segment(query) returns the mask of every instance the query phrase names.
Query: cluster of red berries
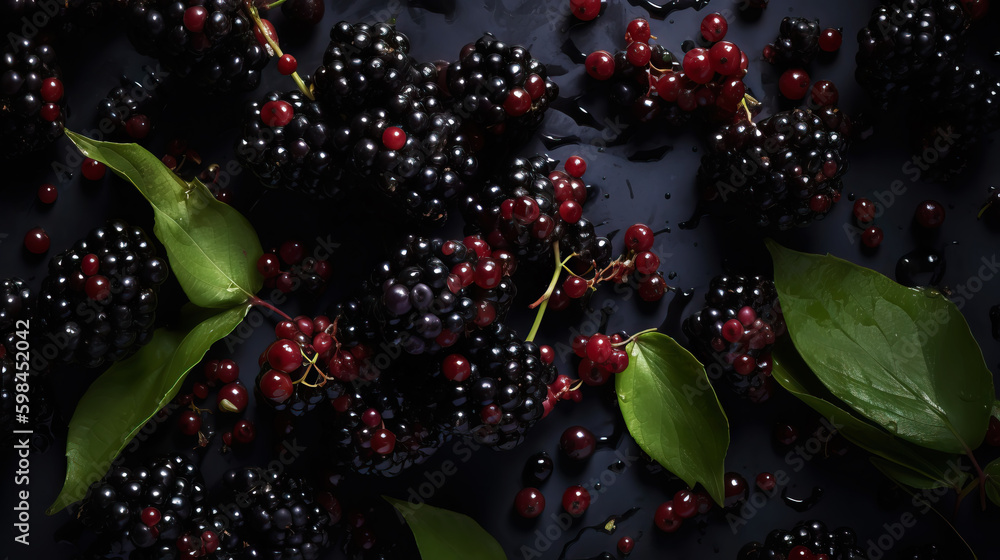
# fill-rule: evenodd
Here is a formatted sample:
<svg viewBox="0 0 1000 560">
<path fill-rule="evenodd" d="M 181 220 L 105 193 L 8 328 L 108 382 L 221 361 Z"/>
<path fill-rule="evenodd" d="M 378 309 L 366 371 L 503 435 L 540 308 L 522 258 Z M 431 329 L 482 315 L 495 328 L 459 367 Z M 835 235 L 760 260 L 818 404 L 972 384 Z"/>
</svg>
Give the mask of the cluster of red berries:
<svg viewBox="0 0 1000 560">
<path fill-rule="evenodd" d="M 695 492 L 685 489 L 676 492 L 672 499 L 661 503 L 657 508 L 654 514 L 654 522 L 658 529 L 667 533 L 673 533 L 681 527 L 683 521 L 708 512 L 713 506 L 711 498 L 705 492 Z"/>
<path fill-rule="evenodd" d="M 783 70 L 778 82 L 780 94 L 790 100 L 802 100 L 810 91 L 811 78 L 805 69 L 817 55 L 823 54 L 830 55 L 838 51 L 843 42 L 842 29 L 828 28 L 820 30 L 818 20 L 809 20 L 805 18 L 785 17 L 781 23 L 778 36 L 774 42 L 765 46 L 763 50 L 763 59 Z M 836 90 L 829 81 L 816 82 L 812 90 L 812 98 L 816 106 L 837 105 Z"/>
<path fill-rule="evenodd" d="M 580 384 L 574 381 L 569 377 L 565 375 L 559 375 L 553 383 L 548 386 L 546 399 L 543 402 L 543 418 L 548 415 L 560 400 L 571 400 L 575 402 L 581 402 L 583 397 L 580 388 Z M 546 345 L 541 348 L 551 348 Z"/>
<path fill-rule="evenodd" d="M 192 383 L 191 390 L 178 396 L 176 400 L 177 404 L 188 408 L 179 414 L 177 420 L 178 428 L 183 435 L 198 436 L 199 446 L 205 447 L 214 430 L 204 430 L 203 414 L 210 411 L 199 407 L 195 404 L 196 400 L 202 402 L 209 398 L 211 389 L 220 386 L 216 395 L 215 404 L 219 411 L 239 414 L 245 412 L 249 399 L 248 389 L 239 380 L 239 366 L 231 359 L 213 359 L 205 362 L 202 379 Z M 256 430 L 252 420 L 240 419 L 235 422 L 231 430 L 223 431 L 222 438 L 225 451 L 235 444 L 248 444 L 255 440 Z"/>
<path fill-rule="evenodd" d="M 877 248 L 883 240 L 884 236 L 883 230 L 874 224 L 877 212 L 876 206 L 874 202 L 867 198 L 862 197 L 855 200 L 852 212 L 854 220 L 857 226 L 862 229 L 861 240 L 864 245 L 871 249 Z"/>
<path fill-rule="evenodd" d="M 589 337 L 581 335 L 574 337 L 572 344 L 573 351 L 581 360 L 578 369 L 578 376 L 583 383 L 592 386 L 600 386 L 608 382 L 613 374 L 623 372 L 629 365 L 628 355 L 624 348 L 629 341 L 620 334 L 613 334 L 609 336 L 601 333 L 597 333 Z"/>
<path fill-rule="evenodd" d="M 724 39 L 728 30 L 728 22 L 720 13 L 713 13 L 705 17 L 701 25 L 701 33 L 706 46 L 689 49 L 681 61 L 661 45 L 650 46 L 649 41 L 653 38 L 648 21 L 637 18 L 628 24 L 625 36 L 628 45 L 626 50 L 615 55 L 602 50 L 589 54 L 585 63 L 588 74 L 597 80 L 609 80 L 618 73 L 631 74 L 646 92 L 637 108 L 658 106 L 652 96 L 653 91 L 663 102 L 674 104 L 686 113 L 704 109 L 721 120 L 736 113 L 744 99 L 746 90 L 743 80 L 749 66 L 749 58 L 737 45 Z"/>
<path fill-rule="evenodd" d="M 514 505 L 515 511 L 523 518 L 530 519 L 538 517 L 544 510 L 546 502 L 544 495 L 536 488 L 528 487 L 519 491 L 515 496 Z M 580 517 L 585 513 L 591 503 L 591 495 L 587 489 L 579 485 L 567 487 L 562 496 L 561 501 L 562 508 L 573 517 Z"/>
<path fill-rule="evenodd" d="M 321 292 L 326 286 L 332 275 L 332 267 L 328 260 L 315 257 L 307 254 L 307 248 L 303 243 L 296 240 L 290 240 L 281 244 L 279 248 L 270 250 L 262 255 L 257 262 L 257 269 L 264 278 L 264 285 L 268 288 L 276 289 L 285 294 L 296 291 L 300 288 L 304 288 L 308 291 L 315 294 Z"/>
</svg>

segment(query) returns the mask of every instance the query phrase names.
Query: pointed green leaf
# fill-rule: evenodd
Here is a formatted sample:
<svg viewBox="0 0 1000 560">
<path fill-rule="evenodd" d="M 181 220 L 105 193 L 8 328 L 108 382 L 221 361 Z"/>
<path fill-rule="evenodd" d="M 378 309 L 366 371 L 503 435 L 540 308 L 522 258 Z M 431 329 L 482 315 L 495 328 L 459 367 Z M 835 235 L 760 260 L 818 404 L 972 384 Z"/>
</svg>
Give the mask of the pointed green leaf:
<svg viewBox="0 0 1000 560">
<path fill-rule="evenodd" d="M 718 504 L 724 502 L 724 461 L 729 442 L 729 427 L 727 418 L 710 383 L 704 367 L 698 360 L 669 336 L 654 332 L 641 335 L 628 345 L 629 367 L 614 378 L 620 408 L 630 434 L 645 452 L 692 487 L 700 482 Z"/>
<path fill-rule="evenodd" d="M 104 163 L 117 174 L 132 183 L 150 203 L 154 211 L 154 233 L 164 246 L 173 273 L 192 302 L 201 307 L 212 308 L 228 308 L 243 302 L 261 288 L 263 280 L 256 268 L 256 262 L 263 252 L 254 228 L 237 210 L 215 199 L 211 192 L 198 180 L 188 184 L 166 167 L 157 157 L 138 145 L 95 141 L 67 130 L 66 134 L 86 156 Z"/>
<path fill-rule="evenodd" d="M 424 504 L 416 505 L 404 500 L 398 500 L 387 496 L 383 496 L 403 517 L 413 533 L 422 559 L 427 560 L 465 560 L 471 558 L 479 560 L 506 560 L 505 553 L 499 543 L 473 519 L 465 515 Z"/>
<path fill-rule="evenodd" d="M 246 304 L 224 310 L 211 310 L 188 306 L 182 311 L 182 325 L 175 329 L 158 329 L 149 343 L 130 358 L 114 364 L 91 385 L 80 400 L 69 424 L 67 439 L 67 471 L 63 489 L 46 513 L 52 514 L 83 498 L 91 484 L 104 476 L 113 461 L 145 424 L 175 396 L 188 371 L 201 360 L 211 345 L 233 331 L 240 323 L 251 306 Z"/>
<path fill-rule="evenodd" d="M 977 448 L 985 434 L 994 397 L 993 380 L 979 347 L 957 307 L 936 291 L 907 288 L 876 272 L 832 256 L 822 256 L 796 252 L 768 240 L 768 247 L 774 260 L 775 280 L 781 308 L 793 342 L 817 378 L 837 397 L 860 414 L 910 442 L 944 452 L 964 453 L 966 447 Z"/>
<path fill-rule="evenodd" d="M 849 441 L 879 457 L 871 460 L 883 473 L 896 480 L 917 488 L 933 488 L 943 486 L 960 487 L 967 475 L 959 468 L 961 457 L 920 447 L 893 435 L 881 428 L 859 418 L 834 401 L 838 401 L 818 380 L 789 341 L 783 340 L 772 351 L 772 376 L 783 387 L 826 418 L 835 429 Z"/>
<path fill-rule="evenodd" d="M 986 484 L 986 490 L 987 496 L 993 504 L 1000 506 L 1000 457 L 991 462 L 983 469 L 984 473 L 987 477 Z"/>
</svg>

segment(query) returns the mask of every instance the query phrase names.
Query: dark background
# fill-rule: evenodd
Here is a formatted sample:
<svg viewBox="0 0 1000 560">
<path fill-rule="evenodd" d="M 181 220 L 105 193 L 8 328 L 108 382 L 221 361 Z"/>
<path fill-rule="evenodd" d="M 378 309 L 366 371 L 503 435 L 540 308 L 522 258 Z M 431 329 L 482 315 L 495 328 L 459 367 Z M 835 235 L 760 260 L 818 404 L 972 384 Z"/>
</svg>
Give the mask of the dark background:
<svg viewBox="0 0 1000 560">
<path fill-rule="evenodd" d="M 802 513 L 784 505 L 780 497 L 757 498 L 734 528 L 719 510 L 685 523 L 677 533 L 666 535 L 653 528 L 653 512 L 679 485 L 639 460 L 617 473 L 606 470 L 621 455 L 637 456 L 633 441 L 613 436 L 620 421 L 611 386 L 586 389 L 583 403 L 563 402 L 515 451 L 496 453 L 451 442 L 426 463 L 393 480 L 355 478 L 345 493 L 405 497 L 438 474 L 443 461 L 459 462 L 457 475 L 447 477 L 427 502 L 471 515 L 502 543 L 509 558 L 555 558 L 580 529 L 639 507 L 612 536 L 589 533 L 566 557 L 583 558 L 613 551 L 618 538 L 627 534 L 638 540 L 631 558 L 732 558 L 744 543 L 806 518 L 856 527 L 862 542 L 892 535 L 890 551 L 872 558 L 894 558 L 906 544 L 945 542 L 959 559 L 968 555 L 955 542 L 954 533 L 938 515 L 915 507 L 869 464 L 865 452 L 851 447 L 843 457 L 823 450 L 808 461 L 798 461 L 772 442 L 771 429 L 777 420 L 796 422 L 804 442 L 816 417 L 779 389 L 770 402 L 756 406 L 737 400 L 725 385 L 716 386 L 731 423 L 731 445 L 725 466 L 752 481 L 758 471 L 786 472 L 790 497 L 805 497 L 817 486 L 825 491 L 817 505 Z M 546 151 L 558 160 L 578 153 L 588 161 L 587 181 L 600 189 L 585 213 L 607 237 L 639 221 L 658 231 L 656 248 L 671 285 L 696 291 L 691 299 L 669 294 L 657 305 L 644 304 L 633 294 L 599 290 L 587 311 L 548 315 L 537 340 L 561 348 L 560 371 L 576 377 L 566 346 L 576 332 L 591 334 L 607 316 L 607 332 L 660 327 L 683 342 L 680 320 L 699 308 L 709 279 L 725 270 L 769 274 L 770 264 L 759 235 L 708 217 L 692 230 L 677 227 L 695 213 L 694 177 L 701 154 L 700 130 L 639 127 L 604 117 L 607 102 L 591 94 L 579 101 L 594 114 L 598 126 L 581 126 L 561 112 L 549 110 L 539 132 L 581 138 L 581 142 Z M 321 25 L 306 31 L 289 27 L 278 10 L 268 16 L 277 24 L 284 50 L 295 55 L 306 73 L 320 62 L 331 24 L 343 19 L 369 22 L 396 16 L 417 60 L 454 60 L 462 46 L 489 30 L 507 42 L 527 45 L 549 68 L 566 99 L 575 97 L 594 85 L 562 49 L 567 37 L 583 51 L 622 48 L 625 25 L 634 17 L 649 17 L 657 40 L 678 54 L 683 40 L 696 39 L 702 16 L 718 10 L 730 17 L 728 37 L 752 56 L 747 86 L 764 104 L 765 116 L 777 110 L 775 71 L 758 57 L 785 15 L 819 18 L 823 27 L 843 27 L 845 43 L 833 61 L 812 63 L 811 77 L 835 81 L 849 115 L 867 108 L 853 77 L 856 34 L 877 3 L 872 1 L 804 2 L 773 0 L 758 21 L 743 21 L 730 0 L 712 0 L 704 10 L 682 9 L 655 20 L 644 7 L 612 0 L 598 20 L 570 28 L 568 0 L 509 0 L 392 2 L 331 2 Z M 908 175 L 907 123 L 899 115 L 884 115 L 875 137 L 854 146 L 843 198 L 825 221 L 776 237 L 784 244 L 817 253 L 829 252 L 893 277 L 898 258 L 920 246 L 942 252 L 947 265 L 940 287 L 963 285 L 997 252 L 1000 230 L 975 217 L 994 179 L 999 150 L 992 137 L 981 147 L 969 172 L 948 185 L 927 184 Z M 110 177 L 95 183 L 54 173 L 52 162 L 66 163 L 74 150 L 65 139 L 41 157 L 4 163 L 0 227 L 0 268 L 3 276 L 19 275 L 38 288 L 48 259 L 109 217 L 124 217 L 151 229 L 151 212 L 131 186 Z M 248 173 L 232 177 L 237 205 L 257 227 L 266 248 L 289 237 L 328 238 L 343 244 L 333 258 L 338 277 L 322 301 L 298 297 L 282 308 L 291 313 L 317 313 L 346 292 L 379 255 L 396 226 L 378 205 L 312 204 L 282 192 L 262 192 Z M 61 558 L 73 556 L 70 509 L 48 518 L 43 512 L 62 488 L 65 425 L 78 398 L 98 373 L 66 368 L 50 376 L 57 407 L 56 440 L 31 458 L 31 547 L 12 544 L 10 522 L 2 522 L 0 554 L 16 558 Z M 261 88 L 247 96 L 211 97 L 186 89 L 173 98 L 147 146 L 156 154 L 175 135 L 185 136 L 206 162 L 229 163 L 244 100 L 295 86 L 269 65 Z M 141 66 L 155 62 L 136 55 L 122 34 L 108 30 L 59 52 L 71 111 L 68 128 L 85 132 L 96 126 L 96 104 L 124 73 L 139 78 Z M 510 508 L 526 458 L 542 449 L 556 457 L 556 474 L 541 488 L 548 502 L 544 515 L 531 523 L 517 518 Z M 989 306 L 1000 303 L 1000 280 L 993 279 L 962 309 L 994 373 L 1000 369 L 1000 344 L 990 336 Z M 996 508 L 982 514 L 970 498 L 964 502 L 954 523 L 982 559 L 1000 557 L 993 535 L 999 519 Z M 879 250 L 867 251 L 847 232 L 853 195 L 874 197 L 885 212 L 877 219 L 886 236 Z M 252 449 L 221 455 L 219 435 L 198 456 L 210 486 L 230 467 L 268 461 L 268 436 L 262 433 Z M 569 464 L 556 453 L 559 434 L 575 423 L 611 439 L 586 464 Z M 551 529 L 563 490 L 571 484 L 593 485 L 604 473 L 604 482 L 588 512 L 567 530 Z M 910 222 L 917 203 L 930 197 L 946 204 L 948 216 L 939 233 L 928 240 L 916 235 Z M 245 384 L 252 385 L 256 358 L 274 336 L 266 324 L 234 351 Z M 513 321 L 525 335 L 532 317 L 525 309 L 544 289 L 544 279 L 521 275 Z M 52 250 L 41 258 L 22 250 L 23 232 L 40 224 L 52 235 Z M 996 29 L 979 29 L 974 56 L 995 74 L 1000 69 L 985 56 L 998 49 Z M 142 449 L 191 448 L 168 423 Z M 58 185 L 59 199 L 50 209 L 39 203 L 34 192 L 43 181 Z M 635 151 L 671 147 L 659 162 L 629 162 Z M 11 479 L 4 477 L 0 492 L 4 519 L 12 519 Z M 177 286 L 165 288 L 161 317 L 168 321 Z M 915 516 L 917 526 L 896 531 L 894 527 L 906 513 Z M 519 151 L 526 156 L 547 150 L 537 139 Z M 936 504 L 949 517 L 953 501 L 950 495 Z M 456 212 L 446 229 L 455 234 L 462 228 Z M 606 147 L 628 128 L 628 143 Z M 898 179 L 906 191 L 891 196 L 890 185 Z M 13 470 L 10 450 L 3 451 L 5 469 Z M 558 532 L 550 547 L 538 536 Z M 209 355 L 229 355 L 221 343 Z M 267 419 L 258 418 L 258 432 L 266 432 Z M 538 547 L 538 555 L 525 554 L 523 547 Z M 339 545 L 327 557 L 342 558 Z M 223 429 L 234 420 L 218 418 Z"/>
</svg>

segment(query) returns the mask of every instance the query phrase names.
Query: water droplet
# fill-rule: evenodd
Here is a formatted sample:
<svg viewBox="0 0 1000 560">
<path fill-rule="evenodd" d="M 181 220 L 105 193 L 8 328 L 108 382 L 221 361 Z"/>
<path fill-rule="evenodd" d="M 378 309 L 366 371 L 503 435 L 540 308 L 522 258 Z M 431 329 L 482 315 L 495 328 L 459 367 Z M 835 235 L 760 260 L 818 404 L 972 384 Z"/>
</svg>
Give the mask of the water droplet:
<svg viewBox="0 0 1000 560">
<path fill-rule="evenodd" d="M 611 471 L 616 473 L 620 473 L 624 471 L 627 465 L 622 461 L 617 461 L 611 465 L 607 468 Z"/>
<path fill-rule="evenodd" d="M 677 277 L 677 273 L 676 271 L 672 271 L 668 273 L 668 279 L 672 280 L 676 278 Z"/>
<path fill-rule="evenodd" d="M 580 137 L 575 135 L 561 136 L 550 134 L 541 134 L 541 139 L 544 146 L 549 150 L 554 150 L 561 146 L 580 143 L 581 141 Z"/>
<path fill-rule="evenodd" d="M 813 487 L 812 491 L 808 497 L 804 498 L 796 498 L 787 495 L 788 487 L 782 488 L 781 496 L 784 504 L 798 512 L 804 512 L 815 506 L 823 495 L 824 491 L 819 487 Z"/>
<path fill-rule="evenodd" d="M 671 198 L 671 193 L 665 193 L 664 198 L 668 200 Z"/>
<path fill-rule="evenodd" d="M 894 421 L 888 421 L 885 426 L 887 430 L 894 434 L 898 432 L 898 427 L 896 422 Z"/>
<path fill-rule="evenodd" d="M 904 285 L 912 287 L 921 286 L 936 286 L 940 284 L 946 271 L 946 262 L 943 255 L 925 250 L 919 249 L 903 255 L 897 262 L 895 274 L 898 282 Z"/>
</svg>

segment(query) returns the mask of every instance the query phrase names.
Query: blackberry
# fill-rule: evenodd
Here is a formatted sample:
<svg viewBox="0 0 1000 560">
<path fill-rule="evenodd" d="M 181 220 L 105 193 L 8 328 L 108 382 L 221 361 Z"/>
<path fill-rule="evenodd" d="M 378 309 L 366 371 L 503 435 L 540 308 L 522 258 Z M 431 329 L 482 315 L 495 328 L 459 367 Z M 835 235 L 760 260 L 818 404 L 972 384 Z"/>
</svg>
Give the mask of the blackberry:
<svg viewBox="0 0 1000 560">
<path fill-rule="evenodd" d="M 224 478 L 226 503 L 234 503 L 240 505 L 240 511 L 235 520 L 230 516 L 231 527 L 245 540 L 244 547 L 235 549 L 238 558 L 299 558 L 305 560 L 317 560 L 330 543 L 331 515 L 316 501 L 317 493 L 308 483 L 298 478 L 281 476 L 280 471 L 244 468 L 226 472 Z M 225 526 L 225 520 L 216 514 L 216 521 L 201 525 L 197 529 L 215 531 Z"/>
<path fill-rule="evenodd" d="M 753 277 L 721 275 L 712 279 L 705 297 L 706 304 L 700 311 L 687 317 L 682 325 L 682 330 L 696 354 L 700 355 L 710 368 L 719 367 L 725 374 L 726 381 L 735 392 L 756 402 L 761 402 L 769 397 L 772 385 L 770 347 L 786 330 L 773 282 L 758 276 Z"/>
<path fill-rule="evenodd" d="M 465 197 L 463 205 L 467 233 L 481 235 L 494 247 L 508 250 L 521 259 L 528 261 L 551 261 L 552 244 L 560 242 L 563 256 L 575 253 L 586 263 L 594 261 L 602 268 L 612 260 L 611 243 L 605 238 L 596 236 L 593 224 L 583 216 L 571 224 L 562 218 L 560 209 L 564 202 L 571 201 L 582 207 L 591 189 L 581 180 L 555 170 L 555 162 L 544 156 L 535 156 L 530 158 L 513 158 L 503 171 L 489 180 L 480 192 Z"/>
<path fill-rule="evenodd" d="M 557 372 L 555 366 L 543 360 L 537 344 L 520 339 L 513 330 L 500 322 L 489 328 L 471 335 L 463 342 L 450 349 L 451 353 L 435 361 L 430 375 L 439 409 L 438 414 L 445 433 L 471 437 L 478 443 L 498 449 L 512 449 L 523 441 L 526 433 L 543 415 L 548 386 L 556 380 Z"/>
<path fill-rule="evenodd" d="M 136 80 L 123 75 L 119 78 L 119 85 L 109 91 L 106 97 L 98 103 L 98 118 L 113 125 L 113 134 L 121 139 L 142 140 L 150 133 L 165 103 L 165 99 L 170 92 L 165 91 L 167 81 L 163 73 L 149 67 L 144 67 L 142 79 Z"/>
<path fill-rule="evenodd" d="M 0 153 L 7 157 L 15 157 L 40 150 L 62 135 L 66 116 L 66 105 L 63 85 L 59 78 L 60 73 L 56 63 L 55 51 L 51 46 L 13 35 L 3 48 L 0 60 Z"/>
<path fill-rule="evenodd" d="M 468 243 L 425 238 L 411 235 L 393 250 L 388 259 L 376 267 L 366 291 L 365 303 L 378 325 L 383 339 L 390 345 L 403 348 L 409 354 L 432 354 L 454 344 L 469 331 L 489 326 L 504 317 L 516 292 L 515 286 L 509 275 L 509 264 L 495 257 L 488 245 L 480 239 L 467 239 Z"/>
<path fill-rule="evenodd" d="M 186 4 L 169 0 L 128 0 L 125 22 L 129 39 L 139 53 L 159 59 L 166 69 L 179 76 L 191 79 L 200 86 L 212 91 L 251 91 L 260 84 L 262 69 L 270 59 L 266 48 L 258 42 L 254 35 L 255 24 L 242 10 L 242 3 L 230 0 L 199 0 Z M 185 23 L 185 13 L 194 6 L 204 9 L 197 18 L 202 29 L 194 33 Z"/>
<path fill-rule="evenodd" d="M 698 172 L 698 182 L 704 199 L 732 204 L 738 202 L 742 212 L 759 228 L 785 230 L 795 226 L 803 226 L 824 217 L 840 197 L 843 176 L 847 168 L 849 121 L 836 107 L 828 106 L 817 110 L 797 109 L 778 113 L 757 124 L 744 121 L 725 125 L 712 136 Z"/>
<path fill-rule="evenodd" d="M 103 479 L 92 486 L 80 509 L 79 519 L 100 536 L 94 548 L 105 557 L 137 559 L 151 558 L 162 548 L 174 549 L 174 555 L 154 557 L 161 558 L 176 558 L 176 540 L 189 529 L 194 522 L 205 515 L 206 490 L 200 470 L 182 454 L 154 459 L 144 464 L 115 468 Z"/>
<path fill-rule="evenodd" d="M 549 79 L 545 65 L 533 57 L 528 49 L 519 45 L 511 45 L 496 38 L 492 33 L 485 33 L 480 39 L 463 47 L 459 60 L 449 66 L 445 76 L 449 92 L 454 100 L 454 112 L 483 126 L 502 143 L 520 143 L 527 140 L 541 122 L 547 108 L 558 96 L 558 86 Z"/>
<path fill-rule="evenodd" d="M 38 303 L 41 330 L 46 344 L 51 346 L 52 352 L 45 351 L 44 356 L 54 355 L 59 362 L 74 362 L 89 367 L 120 360 L 132 354 L 152 338 L 158 289 L 168 275 L 167 263 L 157 256 L 156 249 L 143 230 L 120 220 L 112 220 L 105 226 L 94 229 L 71 249 L 57 255 L 49 263 L 49 274 L 43 281 Z"/>
<path fill-rule="evenodd" d="M 884 108 L 890 101 L 907 97 L 909 92 L 933 90 L 941 77 L 961 59 L 966 43 L 969 20 L 958 1 L 934 0 L 888 0 L 874 10 L 867 26 L 858 32 L 859 51 L 856 57 L 856 79 L 872 98 Z"/>
<path fill-rule="evenodd" d="M 850 528 L 843 527 L 830 531 L 823 522 L 816 520 L 798 522 L 791 531 L 778 529 L 771 531 L 763 543 L 753 541 L 744 546 L 738 554 L 737 560 L 786 560 L 792 557 L 789 553 L 800 547 L 807 549 L 813 555 L 825 554 L 832 560 L 869 560 L 859 545 L 856 533 Z"/>
<path fill-rule="evenodd" d="M 773 43 L 764 48 L 764 59 L 782 69 L 793 67 L 801 68 L 807 66 L 820 52 L 819 41 L 821 28 L 818 20 L 811 20 L 799 17 L 784 17 L 780 23 L 778 36 Z"/>
<path fill-rule="evenodd" d="M 349 114 L 357 110 L 385 104 L 405 85 L 420 81 L 421 75 L 416 62 L 409 54 L 409 39 L 388 23 L 357 24 L 341 21 L 332 28 L 330 34 L 331 40 L 324 54 L 323 63 L 313 74 L 318 98 L 334 109 Z"/>
</svg>

